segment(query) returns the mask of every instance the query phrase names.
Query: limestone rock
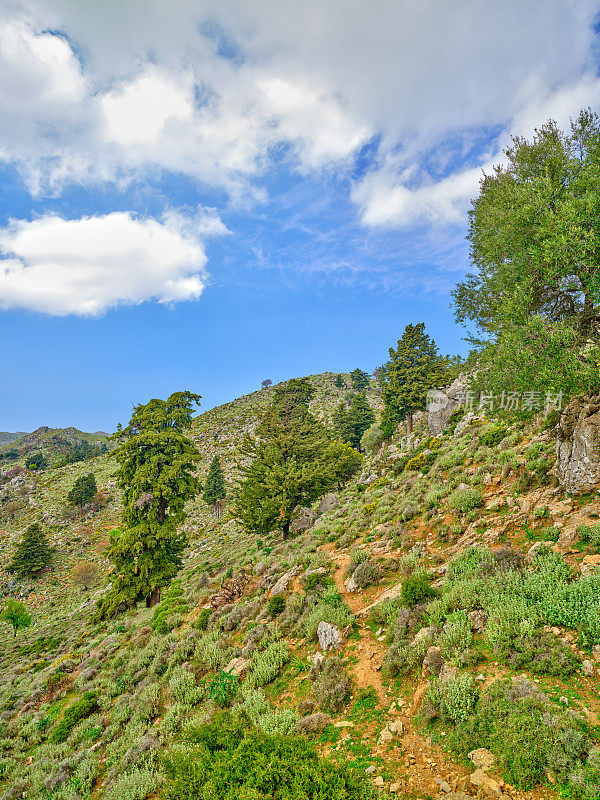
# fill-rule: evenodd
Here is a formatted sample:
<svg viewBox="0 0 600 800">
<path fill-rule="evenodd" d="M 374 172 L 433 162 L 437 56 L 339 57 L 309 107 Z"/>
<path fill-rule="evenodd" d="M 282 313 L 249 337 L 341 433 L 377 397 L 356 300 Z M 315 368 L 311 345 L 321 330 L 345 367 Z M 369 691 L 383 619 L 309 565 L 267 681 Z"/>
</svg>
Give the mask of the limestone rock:
<svg viewBox="0 0 600 800">
<path fill-rule="evenodd" d="M 324 652 L 331 648 L 336 649 L 340 648 L 343 641 L 343 637 L 341 631 L 335 626 L 322 620 L 318 625 L 317 632 L 318 640 L 321 647 Z"/>
<path fill-rule="evenodd" d="M 487 748 L 478 748 L 468 753 L 469 758 L 477 769 L 486 772 L 488 772 L 494 768 L 494 756 Z"/>
<path fill-rule="evenodd" d="M 338 507 L 339 505 L 339 499 L 337 494 L 333 493 L 327 493 L 321 500 L 318 507 L 318 514 L 320 515 L 328 512 Z"/>
<path fill-rule="evenodd" d="M 473 628 L 476 632 L 480 632 L 484 629 L 487 622 L 487 613 L 482 610 L 475 610 L 468 613 L 468 617 L 471 624 Z"/>
<path fill-rule="evenodd" d="M 575 397 L 565 409 L 557 427 L 557 460 L 556 473 L 562 487 L 571 494 L 579 494 L 591 492 L 600 485 L 600 395 Z"/>
<path fill-rule="evenodd" d="M 347 593 L 353 593 L 359 589 L 358 585 L 354 577 L 354 573 L 350 577 L 345 580 L 345 585 Z"/>
<path fill-rule="evenodd" d="M 312 509 L 299 506 L 294 511 L 292 520 L 290 526 L 290 533 L 301 533 L 311 528 L 315 521 L 317 515 Z"/>
<path fill-rule="evenodd" d="M 438 390 L 434 390 L 428 394 L 428 400 L 427 404 L 428 414 L 427 422 L 430 433 L 434 435 L 439 435 L 445 428 L 451 415 L 463 403 L 468 383 L 468 378 L 466 374 L 462 374 L 454 380 L 452 384 L 444 391 Z"/>
<path fill-rule="evenodd" d="M 595 670 L 593 662 L 587 659 L 582 662 L 582 670 L 583 674 L 590 677 L 595 674 Z"/>
<path fill-rule="evenodd" d="M 231 660 L 224 669 L 224 671 L 236 677 L 242 677 L 246 673 L 248 669 L 250 664 L 250 660 L 242 657 L 238 657 Z"/>
<path fill-rule="evenodd" d="M 291 570 L 287 572 L 280 578 L 277 581 L 271 590 L 271 596 L 281 595 L 285 593 L 296 575 L 298 575 L 300 570 L 297 566 Z"/>
</svg>

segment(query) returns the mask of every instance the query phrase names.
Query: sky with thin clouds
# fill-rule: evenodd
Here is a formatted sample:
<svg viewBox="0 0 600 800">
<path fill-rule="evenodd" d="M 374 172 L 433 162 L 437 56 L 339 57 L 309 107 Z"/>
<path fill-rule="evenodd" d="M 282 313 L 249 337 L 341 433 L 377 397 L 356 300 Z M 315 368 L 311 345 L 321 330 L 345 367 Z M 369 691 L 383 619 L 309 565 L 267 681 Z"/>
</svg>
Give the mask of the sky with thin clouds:
<svg viewBox="0 0 600 800">
<path fill-rule="evenodd" d="M 599 0 L 419 0 L 251 0 L 104 0 L 0 0 L 0 333 L 4 346 L 0 430 L 30 430 L 41 424 L 110 430 L 127 420 L 132 404 L 187 388 L 203 395 L 205 408 L 257 389 L 262 379 L 378 366 L 407 323 L 424 321 L 443 352 L 464 352 L 463 331 L 453 323 L 449 292 L 469 267 L 465 220 L 483 170 L 499 162 L 512 136 L 529 135 L 550 117 L 565 127 L 583 106 L 600 111 Z"/>
</svg>

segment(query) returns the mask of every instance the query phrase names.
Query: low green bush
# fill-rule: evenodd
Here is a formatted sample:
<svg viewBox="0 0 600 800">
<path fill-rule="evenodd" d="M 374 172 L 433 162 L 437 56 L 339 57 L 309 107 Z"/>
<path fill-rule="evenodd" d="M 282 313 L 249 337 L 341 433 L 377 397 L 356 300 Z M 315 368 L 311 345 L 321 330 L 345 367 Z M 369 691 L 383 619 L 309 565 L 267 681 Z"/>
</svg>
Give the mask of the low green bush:
<svg viewBox="0 0 600 800">
<path fill-rule="evenodd" d="M 437 592 L 431 586 L 431 580 L 428 576 L 421 574 L 413 574 L 405 579 L 402 585 L 401 594 L 401 598 L 405 605 L 412 606 L 433 599 L 437 596 Z"/>
<path fill-rule="evenodd" d="M 238 687 L 238 678 L 227 672 L 220 670 L 210 683 L 207 690 L 207 696 L 216 702 L 220 707 L 224 708 L 230 705 L 237 693 Z"/>
<path fill-rule="evenodd" d="M 285 599 L 280 595 L 275 595 L 269 599 L 267 607 L 268 612 L 271 616 L 275 616 L 281 614 L 285 608 L 286 604 Z"/>
<path fill-rule="evenodd" d="M 507 429 L 504 425 L 497 423 L 485 427 L 481 432 L 478 437 L 480 445 L 487 447 L 494 447 L 500 443 L 505 437 L 507 433 Z"/>
<path fill-rule="evenodd" d="M 65 711 L 60 721 L 50 737 L 51 743 L 62 743 L 67 739 L 74 728 L 79 722 L 91 714 L 98 706 L 97 699 L 98 701 L 99 691 L 87 691 Z"/>
<path fill-rule="evenodd" d="M 242 720 L 220 715 L 213 720 L 190 731 L 180 746 L 174 747 L 164 760 L 166 783 L 162 796 L 169 800 L 194 800 L 208 796 L 214 800 L 230 800 L 235 797 L 241 800 L 319 800 L 375 800 L 375 792 L 368 778 L 345 761 L 336 761 L 319 755 L 314 743 L 299 735 L 272 735 L 249 729 Z"/>
<path fill-rule="evenodd" d="M 462 513 L 466 513 L 482 506 L 483 506 L 483 496 L 480 489 L 473 487 L 474 488 L 457 489 L 448 497 L 448 505 L 451 509 Z"/>
<path fill-rule="evenodd" d="M 153 631 L 160 634 L 164 634 L 169 632 L 182 623 L 181 615 L 188 611 L 188 603 L 183 599 L 184 592 L 183 588 L 177 584 L 173 584 L 168 590 L 161 601 L 156 607 L 152 619 L 151 626 Z"/>
</svg>

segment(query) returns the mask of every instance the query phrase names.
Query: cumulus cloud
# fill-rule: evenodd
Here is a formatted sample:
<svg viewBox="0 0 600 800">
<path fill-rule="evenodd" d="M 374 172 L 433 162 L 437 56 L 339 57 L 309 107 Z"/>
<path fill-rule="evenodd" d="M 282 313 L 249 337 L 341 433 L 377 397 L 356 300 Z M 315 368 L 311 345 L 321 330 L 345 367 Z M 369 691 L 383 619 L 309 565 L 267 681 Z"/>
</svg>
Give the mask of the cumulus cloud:
<svg viewBox="0 0 600 800">
<path fill-rule="evenodd" d="M 137 218 L 126 212 L 113 212 L 105 215 L 68 219 L 48 214 L 32 221 L 21 220 L 13 221 L 0 232 L 0 307 L 26 309 L 62 316 L 71 314 L 96 316 L 115 306 L 138 304 L 149 299 L 167 303 L 199 298 L 205 284 L 204 268 L 207 259 L 201 243 L 191 230 L 186 229 L 183 218 L 173 215 L 163 220 Z"/>
</svg>

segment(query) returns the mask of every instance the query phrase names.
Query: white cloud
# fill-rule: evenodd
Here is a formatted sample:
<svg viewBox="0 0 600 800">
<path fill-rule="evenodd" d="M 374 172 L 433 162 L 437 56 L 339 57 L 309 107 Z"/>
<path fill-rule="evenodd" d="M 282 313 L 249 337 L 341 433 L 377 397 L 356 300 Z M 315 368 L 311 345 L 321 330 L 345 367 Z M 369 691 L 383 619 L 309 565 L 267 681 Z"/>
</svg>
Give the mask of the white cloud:
<svg viewBox="0 0 600 800">
<path fill-rule="evenodd" d="M 173 5 L 157 0 L 122 0 L 117 18 L 111 4 L 48 0 L 18 0 L 0 14 L 0 111 L 4 123 L 0 132 L 0 157 L 20 167 L 33 192 L 56 191 L 70 181 L 133 180 L 158 169 L 179 172 L 226 191 L 236 200 L 264 198 L 260 177 L 286 154 L 287 166 L 306 174 L 327 168 L 346 169 L 361 146 L 374 136 L 379 137 L 373 166 L 353 193 L 367 225 L 404 225 L 426 220 L 455 222 L 461 214 L 473 166 L 486 161 L 487 154 L 471 153 L 448 174 L 431 174 L 427 166 L 450 137 L 468 142 L 473 132 L 500 131 L 497 145 L 511 132 L 527 132 L 550 114 L 600 101 L 600 83 L 594 62 L 592 18 L 600 11 L 599 0 L 527 0 L 505 0 L 501 3 L 390 0 L 335 0 L 280 4 L 280 0 L 181 0 Z"/>
<path fill-rule="evenodd" d="M 93 216 L 70 220 L 49 214 L 33 221 L 17 220 L 0 231 L 0 307 L 27 309 L 57 315 L 98 315 L 115 306 L 136 304 L 153 299 L 165 303 L 199 298 L 205 284 L 204 269 L 207 259 L 202 246 L 197 237 L 185 229 L 182 218 L 175 216 L 159 221 L 152 219 L 138 219 L 126 212 L 115 212 L 100 216 Z"/>
</svg>

